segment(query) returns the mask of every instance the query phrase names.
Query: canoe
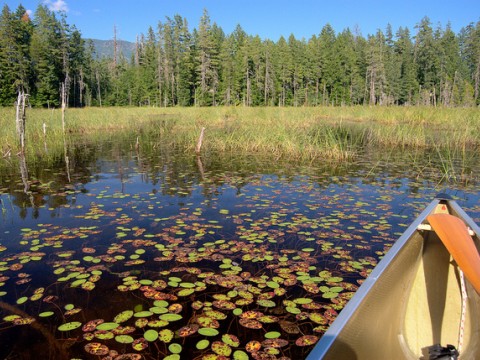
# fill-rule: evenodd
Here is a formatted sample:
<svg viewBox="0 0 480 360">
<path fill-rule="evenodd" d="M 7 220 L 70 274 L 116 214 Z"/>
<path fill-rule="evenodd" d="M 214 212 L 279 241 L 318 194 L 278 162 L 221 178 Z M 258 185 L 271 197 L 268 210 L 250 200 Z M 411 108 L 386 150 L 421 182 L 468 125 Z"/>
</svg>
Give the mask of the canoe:
<svg viewBox="0 0 480 360">
<path fill-rule="evenodd" d="M 406 230 L 378 264 L 308 355 L 307 360 L 330 359 L 336 360 L 391 359 L 480 359 L 480 229 L 455 201 L 444 195 L 439 195 Z"/>
</svg>

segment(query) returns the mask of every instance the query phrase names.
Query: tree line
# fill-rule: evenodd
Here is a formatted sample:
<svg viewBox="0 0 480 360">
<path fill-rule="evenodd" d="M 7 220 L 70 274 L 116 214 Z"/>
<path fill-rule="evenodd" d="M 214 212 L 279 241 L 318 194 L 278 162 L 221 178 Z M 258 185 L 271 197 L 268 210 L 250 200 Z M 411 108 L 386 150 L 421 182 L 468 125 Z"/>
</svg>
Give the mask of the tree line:
<svg viewBox="0 0 480 360">
<path fill-rule="evenodd" d="M 69 106 L 114 106 L 119 105 L 148 106 L 215 106 L 220 105 L 277 106 L 354 105 L 358 104 L 385 105 L 475 106 L 480 104 L 480 21 L 466 26 L 456 34 L 449 25 L 433 27 L 428 17 L 420 19 L 413 36 L 407 27 L 401 27 L 394 33 L 390 25 L 366 37 L 347 28 L 337 34 L 329 23 L 309 39 L 297 39 L 294 35 L 274 41 L 247 34 L 239 24 L 231 34 L 226 34 L 216 23 L 212 23 L 207 10 L 203 13 L 197 27 L 190 31 L 187 20 L 179 15 L 169 17 L 137 38 L 135 53 L 128 59 L 116 51 L 116 35 L 114 39 L 114 58 L 97 58 L 92 43 L 83 39 L 79 30 L 67 23 L 65 14 L 56 14 L 40 4 L 31 19 L 21 4 L 14 12 L 5 4 L 0 17 L 0 105 L 9 106 L 14 103 L 20 90 L 26 91 L 33 106 L 60 106 L 60 88 L 65 87 Z"/>
</svg>

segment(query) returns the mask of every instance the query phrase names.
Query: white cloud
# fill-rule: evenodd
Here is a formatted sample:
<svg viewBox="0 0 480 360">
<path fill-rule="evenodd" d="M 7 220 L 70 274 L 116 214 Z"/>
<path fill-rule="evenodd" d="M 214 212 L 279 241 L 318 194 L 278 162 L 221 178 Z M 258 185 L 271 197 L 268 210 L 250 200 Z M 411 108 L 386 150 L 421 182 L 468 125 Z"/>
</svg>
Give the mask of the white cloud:
<svg viewBox="0 0 480 360">
<path fill-rule="evenodd" d="M 47 5 L 50 10 L 55 11 L 59 11 L 68 12 L 68 7 L 65 0 L 44 0 L 44 4 Z"/>
</svg>

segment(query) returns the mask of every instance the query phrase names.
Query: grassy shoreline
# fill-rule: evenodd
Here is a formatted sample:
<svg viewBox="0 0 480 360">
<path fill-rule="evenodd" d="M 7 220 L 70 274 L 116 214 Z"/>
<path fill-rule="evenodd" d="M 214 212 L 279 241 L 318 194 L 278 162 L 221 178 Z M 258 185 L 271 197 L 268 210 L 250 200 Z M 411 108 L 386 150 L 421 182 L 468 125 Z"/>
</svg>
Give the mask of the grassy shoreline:
<svg viewBox="0 0 480 360">
<path fill-rule="evenodd" d="M 239 107 L 171 108 L 100 108 L 66 109 L 66 136 L 70 142 L 80 139 L 107 139 L 118 134 L 128 134 L 134 138 L 138 136 L 140 145 L 149 142 L 159 146 L 182 148 L 187 152 L 193 152 L 201 127 L 207 128 L 202 152 L 264 153 L 295 160 L 329 159 L 339 161 L 354 158 L 357 152 L 368 147 L 410 149 L 440 149 L 449 151 L 480 148 L 480 110 L 471 108 L 383 107 L 356 106 L 352 107 L 311 107 L 289 108 L 267 107 L 251 108 Z M 62 129 L 61 110 L 27 109 L 27 153 L 41 154 L 44 147 L 51 149 L 63 149 L 64 140 Z M 9 152 L 14 153 L 19 152 L 15 131 L 15 109 L 4 107 L 0 113 L 0 135 L 2 139 L 1 151 L 3 156 Z M 46 137 L 43 131 L 44 122 L 46 126 Z"/>
</svg>

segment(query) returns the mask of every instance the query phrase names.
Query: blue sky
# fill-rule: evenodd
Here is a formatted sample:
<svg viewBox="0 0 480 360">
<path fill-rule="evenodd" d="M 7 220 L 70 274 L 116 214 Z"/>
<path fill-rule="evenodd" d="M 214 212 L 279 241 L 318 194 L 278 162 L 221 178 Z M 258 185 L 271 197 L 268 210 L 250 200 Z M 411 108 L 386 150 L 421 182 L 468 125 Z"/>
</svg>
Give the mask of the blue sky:
<svg viewBox="0 0 480 360">
<path fill-rule="evenodd" d="M 0 0 L 1 5 L 7 4 L 13 12 L 20 3 L 29 10 L 35 11 L 39 3 L 45 4 L 55 11 L 64 11 L 67 16 L 67 23 L 74 25 L 80 30 L 84 38 L 113 39 L 113 26 L 117 26 L 117 38 L 135 42 L 136 35 L 146 33 L 149 25 L 155 29 L 159 21 L 164 21 L 166 16 L 172 17 L 177 14 L 187 18 L 190 28 L 197 27 L 204 8 L 208 10 L 211 22 L 215 22 L 229 35 L 239 23 L 249 35 L 258 35 L 263 39 L 267 38 L 276 41 L 282 35 L 287 38 L 292 33 L 299 39 L 303 38 L 308 39 L 314 34 L 319 34 L 323 26 L 329 22 L 338 33 L 348 27 L 353 31 L 358 28 L 363 36 L 375 33 L 378 28 L 384 30 L 389 22 L 395 32 L 400 26 L 409 28 L 414 35 L 415 25 L 425 16 L 429 17 L 434 27 L 440 23 L 444 28 L 449 21 L 455 33 L 470 23 L 480 21 L 480 0 L 399 0 L 395 1 L 365 0 L 203 0 L 29 0 L 19 1 L 9 0 Z"/>
</svg>

